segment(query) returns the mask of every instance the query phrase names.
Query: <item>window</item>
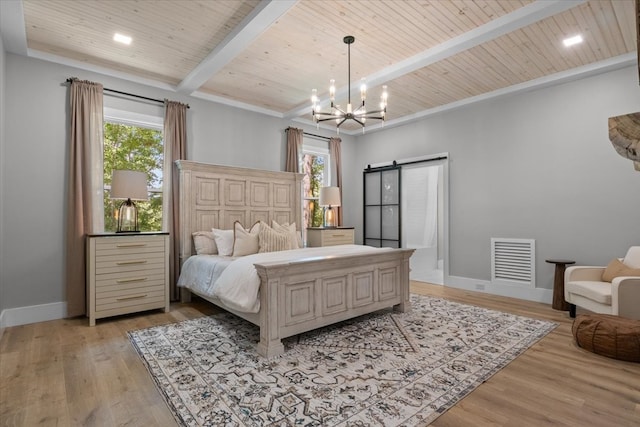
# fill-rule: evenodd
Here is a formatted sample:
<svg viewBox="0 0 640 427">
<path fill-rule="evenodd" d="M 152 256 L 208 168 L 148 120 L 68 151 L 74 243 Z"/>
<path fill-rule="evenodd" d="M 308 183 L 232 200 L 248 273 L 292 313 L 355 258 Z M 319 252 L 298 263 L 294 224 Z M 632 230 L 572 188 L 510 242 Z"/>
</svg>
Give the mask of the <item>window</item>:
<svg viewBox="0 0 640 427">
<path fill-rule="evenodd" d="M 162 207 L 163 161 L 164 157 L 162 127 L 162 118 L 136 115 L 120 111 L 105 109 L 104 128 L 103 165 L 104 193 L 104 227 L 106 232 L 114 232 L 117 228 L 117 213 L 122 200 L 111 200 L 110 195 L 111 182 L 113 170 L 124 169 L 146 172 L 149 191 L 149 201 L 136 201 L 138 209 L 138 224 L 140 231 L 160 231 L 162 227 Z"/>
<path fill-rule="evenodd" d="M 300 170 L 305 175 L 303 179 L 304 213 L 304 219 L 305 227 L 318 227 L 323 225 L 323 210 L 318 203 L 319 193 L 321 187 L 330 185 L 330 160 L 328 148 L 310 146 L 304 143 Z"/>
</svg>

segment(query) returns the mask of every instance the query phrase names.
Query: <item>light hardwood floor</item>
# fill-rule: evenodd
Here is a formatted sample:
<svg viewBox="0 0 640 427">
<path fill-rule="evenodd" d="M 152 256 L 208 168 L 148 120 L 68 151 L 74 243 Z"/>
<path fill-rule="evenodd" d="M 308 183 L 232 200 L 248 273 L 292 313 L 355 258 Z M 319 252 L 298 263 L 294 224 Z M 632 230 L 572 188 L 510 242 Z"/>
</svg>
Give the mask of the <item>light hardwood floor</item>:
<svg viewBox="0 0 640 427">
<path fill-rule="evenodd" d="M 127 339 L 127 331 L 213 314 L 217 310 L 208 303 L 195 301 L 188 304 L 174 303 L 169 314 L 156 311 L 98 321 L 96 327 L 88 327 L 87 319 L 67 319 L 8 328 L 0 341 L 0 426 L 177 426 L 172 416 L 141 361 Z M 414 282 L 412 292 L 443 297 L 456 301 L 560 323 L 556 329 L 483 384 L 433 423 L 436 427 L 453 426 L 640 426 L 640 364 L 617 361 L 592 354 L 576 347 L 571 334 L 571 320 L 566 313 L 553 310 L 549 305 Z"/>
</svg>

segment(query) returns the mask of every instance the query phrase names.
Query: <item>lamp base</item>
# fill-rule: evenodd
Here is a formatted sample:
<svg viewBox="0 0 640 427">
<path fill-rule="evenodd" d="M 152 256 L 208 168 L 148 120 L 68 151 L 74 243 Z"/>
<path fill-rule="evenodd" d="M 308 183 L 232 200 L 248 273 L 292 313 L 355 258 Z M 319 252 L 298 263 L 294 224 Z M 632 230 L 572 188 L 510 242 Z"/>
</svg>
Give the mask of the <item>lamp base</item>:
<svg viewBox="0 0 640 427">
<path fill-rule="evenodd" d="M 138 215 L 137 208 L 135 204 L 131 199 L 127 199 L 126 201 L 122 203 L 119 209 L 118 214 L 118 221 L 116 233 L 139 233 L 140 231 L 138 228 Z"/>
<path fill-rule="evenodd" d="M 325 209 L 324 220 L 324 228 L 335 228 L 337 227 L 337 223 L 336 212 L 330 205 L 329 207 Z"/>
</svg>

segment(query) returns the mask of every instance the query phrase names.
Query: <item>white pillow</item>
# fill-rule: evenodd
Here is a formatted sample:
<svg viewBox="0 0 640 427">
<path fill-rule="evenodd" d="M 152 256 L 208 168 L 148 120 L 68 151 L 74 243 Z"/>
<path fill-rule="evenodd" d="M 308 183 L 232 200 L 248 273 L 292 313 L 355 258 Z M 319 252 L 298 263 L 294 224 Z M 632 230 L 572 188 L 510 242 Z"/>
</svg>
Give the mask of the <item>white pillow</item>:
<svg viewBox="0 0 640 427">
<path fill-rule="evenodd" d="M 213 235 L 218 251 L 219 255 L 227 256 L 231 256 L 233 252 L 234 240 L 234 230 L 224 230 L 212 228 Z"/>
<path fill-rule="evenodd" d="M 197 255 L 206 255 L 217 254 L 218 250 L 214 239 L 213 232 L 203 231 L 200 231 L 192 233 L 195 249 Z"/>
<path fill-rule="evenodd" d="M 260 222 L 256 222 L 249 230 L 244 229 L 244 228 L 240 222 L 236 221 L 234 224 L 234 234 L 233 255 L 234 257 L 248 255 L 258 253 L 259 249 L 259 239 L 258 235 L 261 228 Z"/>
<path fill-rule="evenodd" d="M 282 231 L 278 231 L 270 227 L 266 224 L 262 222 L 259 234 L 259 253 L 287 250 L 291 248 L 291 234 L 286 230 Z"/>
<path fill-rule="evenodd" d="M 290 245 L 291 245 L 290 249 L 297 249 L 302 247 L 302 239 L 301 234 L 297 232 L 295 222 L 291 224 L 287 223 L 280 225 L 274 220 L 272 220 L 272 226 L 275 231 L 286 232 L 290 233 Z"/>
</svg>

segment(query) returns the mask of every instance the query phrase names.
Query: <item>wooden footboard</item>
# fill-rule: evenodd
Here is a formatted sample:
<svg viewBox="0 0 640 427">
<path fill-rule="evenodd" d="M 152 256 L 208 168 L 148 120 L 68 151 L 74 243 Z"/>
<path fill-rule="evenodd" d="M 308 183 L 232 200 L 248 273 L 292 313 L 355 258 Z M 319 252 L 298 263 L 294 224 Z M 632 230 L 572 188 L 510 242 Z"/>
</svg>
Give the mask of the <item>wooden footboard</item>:
<svg viewBox="0 0 640 427">
<path fill-rule="evenodd" d="M 258 345 L 258 353 L 266 357 L 276 356 L 285 352 L 281 340 L 287 337 L 382 309 L 391 307 L 402 312 L 410 310 L 409 291 L 409 260 L 413 249 L 395 249 L 378 253 L 335 257 L 325 257 L 286 263 L 267 263 L 254 265 L 261 279 L 259 323 L 260 329 L 260 341 Z"/>
</svg>

